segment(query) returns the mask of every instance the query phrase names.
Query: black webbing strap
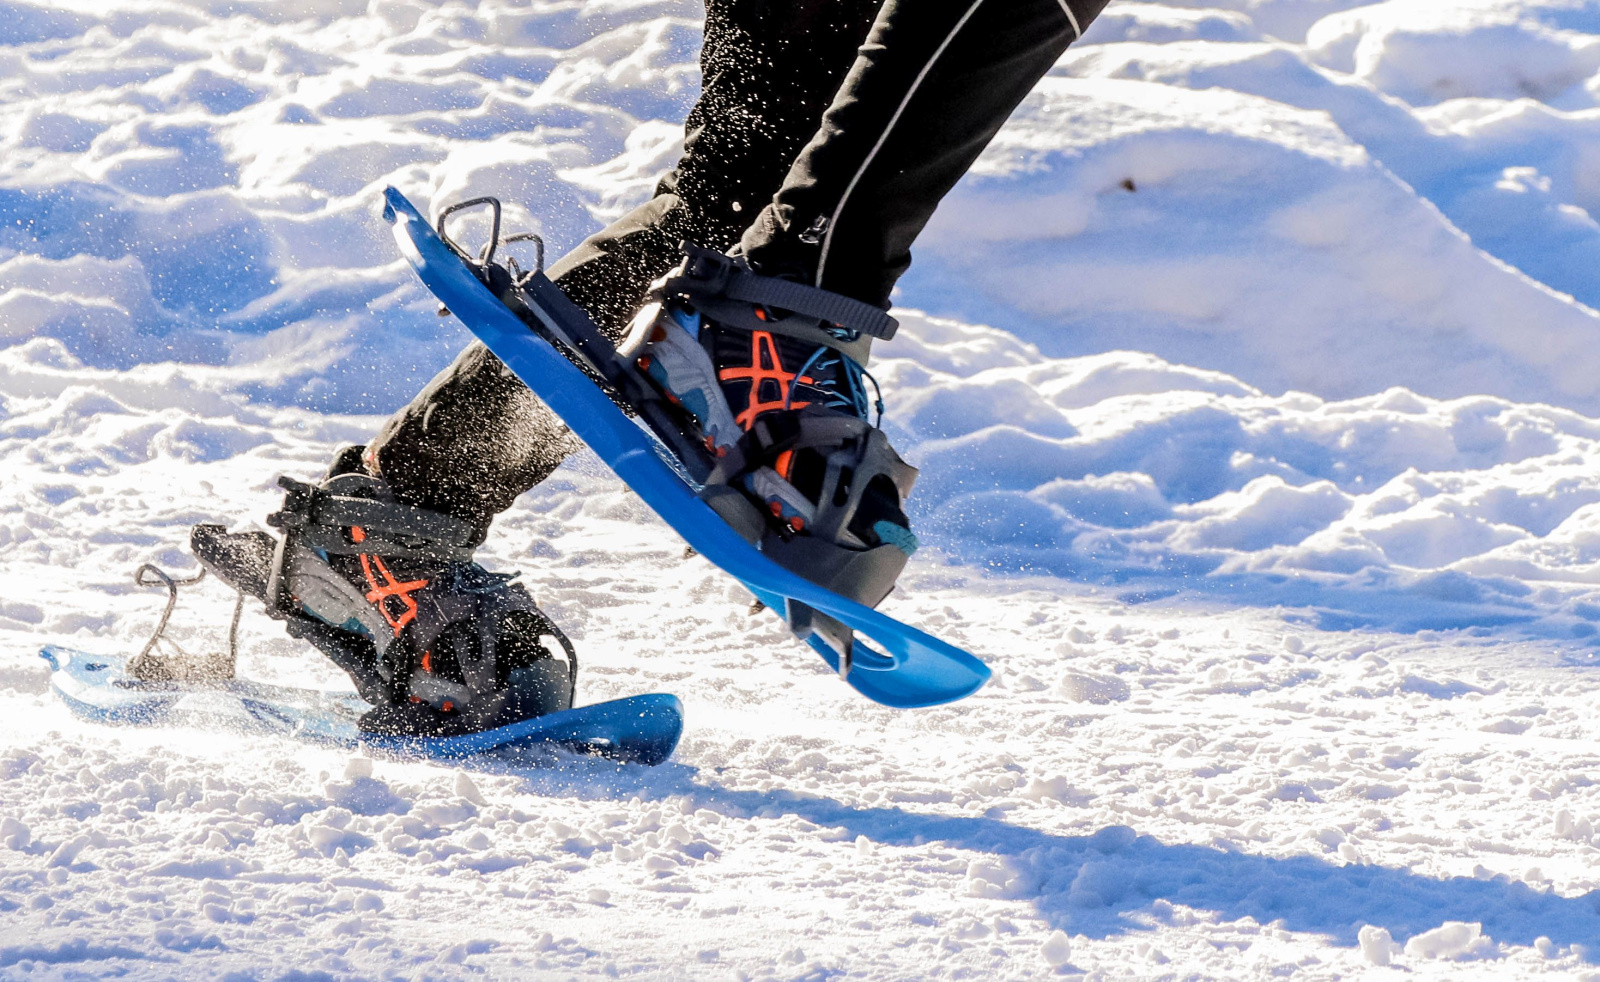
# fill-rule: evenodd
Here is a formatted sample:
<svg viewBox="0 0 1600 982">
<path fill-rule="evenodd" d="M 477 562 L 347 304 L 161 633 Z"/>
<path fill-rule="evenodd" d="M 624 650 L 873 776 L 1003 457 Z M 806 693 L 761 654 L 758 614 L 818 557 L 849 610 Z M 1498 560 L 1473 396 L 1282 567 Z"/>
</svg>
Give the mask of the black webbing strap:
<svg viewBox="0 0 1600 982">
<path fill-rule="evenodd" d="M 282 476 L 278 482 L 287 492 L 283 510 L 268 517 L 269 525 L 297 532 L 309 547 L 339 554 L 371 553 L 386 556 L 428 557 L 454 562 L 467 562 L 473 553 L 474 529 L 467 523 L 450 516 L 402 504 L 334 493 Z"/>
<path fill-rule="evenodd" d="M 732 299 L 792 311 L 851 329 L 881 340 L 891 339 L 898 327 L 897 321 L 882 309 L 845 296 L 795 282 L 742 271 L 730 277 L 724 293 Z"/>
<path fill-rule="evenodd" d="M 770 463 L 784 451 L 809 447 L 835 447 L 859 438 L 872 428 L 863 420 L 839 414 L 784 413 L 763 415 L 719 460 L 705 484 L 710 485 L 730 484 L 744 474 Z"/>
<path fill-rule="evenodd" d="M 882 340 L 893 338 L 898 326 L 897 321 L 881 308 L 836 293 L 789 280 L 760 275 L 726 256 L 685 242 L 681 246 L 687 258 L 683 273 L 667 280 L 666 290 L 690 293 L 704 292 L 722 295 L 735 300 L 789 311 L 818 319 Z"/>
</svg>

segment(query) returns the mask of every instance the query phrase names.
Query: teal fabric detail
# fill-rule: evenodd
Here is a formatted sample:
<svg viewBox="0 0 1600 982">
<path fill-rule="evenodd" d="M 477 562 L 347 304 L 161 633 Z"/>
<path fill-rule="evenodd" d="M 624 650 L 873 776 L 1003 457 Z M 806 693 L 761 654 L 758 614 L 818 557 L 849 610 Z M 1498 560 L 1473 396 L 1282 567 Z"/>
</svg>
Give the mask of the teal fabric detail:
<svg viewBox="0 0 1600 982">
<path fill-rule="evenodd" d="M 900 526 L 886 520 L 880 520 L 874 524 L 873 531 L 882 543 L 891 544 L 901 549 L 908 557 L 914 554 L 919 546 L 918 538 L 910 529 Z"/>
<path fill-rule="evenodd" d="M 707 420 L 710 415 L 708 402 L 703 391 L 699 389 L 694 389 L 681 394 L 681 401 L 684 407 L 699 420 Z"/>
<path fill-rule="evenodd" d="M 701 318 L 698 312 L 683 309 L 673 305 L 668 308 L 669 312 L 677 324 L 694 339 L 698 340 L 701 327 Z"/>
</svg>

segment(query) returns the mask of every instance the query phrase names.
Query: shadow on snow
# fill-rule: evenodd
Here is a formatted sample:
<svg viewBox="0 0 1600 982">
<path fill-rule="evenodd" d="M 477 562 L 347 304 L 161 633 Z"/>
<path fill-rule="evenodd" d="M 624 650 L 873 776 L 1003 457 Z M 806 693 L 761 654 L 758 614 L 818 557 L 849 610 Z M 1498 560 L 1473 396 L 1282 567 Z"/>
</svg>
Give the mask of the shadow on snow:
<svg viewBox="0 0 1600 982">
<path fill-rule="evenodd" d="M 1568 898 L 1506 878 L 1439 878 L 1373 865 L 1340 866 L 1312 856 L 1273 858 L 1199 845 L 1168 844 L 1123 826 L 1109 826 L 1087 836 L 1051 833 L 988 817 L 939 816 L 892 807 L 861 807 L 802 793 L 745 791 L 704 783 L 698 769 L 674 763 L 648 769 L 577 760 L 557 770 L 517 771 L 532 793 L 594 798 L 688 798 L 692 805 L 731 817 L 772 819 L 791 816 L 887 847 L 943 846 L 985 854 L 970 877 L 979 894 L 1031 903 L 1052 925 L 1097 939 L 1141 929 L 1178 915 L 1152 904 L 1158 900 L 1216 914 L 1224 922 L 1250 917 L 1262 924 L 1279 920 L 1287 930 L 1324 934 L 1352 946 L 1362 925 L 1384 926 L 1399 941 L 1448 921 L 1482 922 L 1484 932 L 1496 941 L 1526 947 L 1543 935 L 1562 946 L 1600 942 L 1600 890 Z"/>
</svg>

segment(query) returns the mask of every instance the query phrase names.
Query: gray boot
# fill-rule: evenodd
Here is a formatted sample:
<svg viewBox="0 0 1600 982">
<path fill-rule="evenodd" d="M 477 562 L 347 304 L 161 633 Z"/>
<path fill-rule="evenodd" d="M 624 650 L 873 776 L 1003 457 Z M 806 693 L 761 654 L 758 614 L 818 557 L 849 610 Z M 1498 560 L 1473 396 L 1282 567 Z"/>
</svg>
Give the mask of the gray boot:
<svg viewBox="0 0 1600 982">
<path fill-rule="evenodd" d="M 202 564 L 236 588 L 263 601 L 269 615 L 285 621 L 290 635 L 310 641 L 350 675 L 360 695 L 376 707 L 362 718 L 361 727 L 372 732 L 425 735 L 454 735 L 488 729 L 570 707 L 575 693 L 576 657 L 571 644 L 511 575 L 489 572 L 472 560 L 474 529 L 456 518 L 397 502 L 385 483 L 359 467 L 359 447 L 342 451 L 329 477 L 315 486 L 280 477 L 286 492 L 284 508 L 267 519 L 282 537 L 263 532 L 230 533 L 218 525 L 197 525 L 191 532 L 191 547 Z"/>
</svg>

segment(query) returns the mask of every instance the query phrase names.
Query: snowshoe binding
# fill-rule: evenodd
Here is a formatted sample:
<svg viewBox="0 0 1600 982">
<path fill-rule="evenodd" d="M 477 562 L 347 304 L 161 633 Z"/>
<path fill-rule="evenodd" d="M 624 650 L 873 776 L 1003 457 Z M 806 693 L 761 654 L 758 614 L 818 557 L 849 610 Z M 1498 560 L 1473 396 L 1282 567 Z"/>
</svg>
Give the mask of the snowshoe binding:
<svg viewBox="0 0 1600 982">
<path fill-rule="evenodd" d="M 262 531 L 230 533 L 221 525 L 195 525 L 190 545 L 202 565 L 240 591 L 262 601 L 270 616 L 285 621 L 289 634 L 312 643 L 351 676 L 361 697 L 376 707 L 360 719 L 363 731 L 395 735 L 451 736 L 490 729 L 571 707 L 575 691 L 576 657 L 572 645 L 511 575 L 489 572 L 472 560 L 475 534 L 466 521 L 398 502 L 381 479 L 370 476 L 360 465 L 360 446 L 343 450 L 327 477 L 318 486 L 280 477 L 286 495 L 283 508 L 267 519 L 282 535 Z"/>
<path fill-rule="evenodd" d="M 892 335 L 894 321 L 879 309 L 797 283 L 758 275 L 740 260 L 685 244 L 685 262 L 653 286 L 650 301 L 637 315 L 618 351 L 675 409 L 679 425 L 701 446 L 710 466 L 700 496 L 732 526 L 781 565 L 841 595 L 875 607 L 888 594 L 918 543 L 902 507 L 918 474 L 896 454 L 881 429 L 882 399 L 865 388 L 873 380 L 864 368 L 872 338 Z M 791 609 L 791 625 L 802 637 L 816 629 L 838 645 L 849 645 L 848 632 L 815 612 Z"/>
</svg>

